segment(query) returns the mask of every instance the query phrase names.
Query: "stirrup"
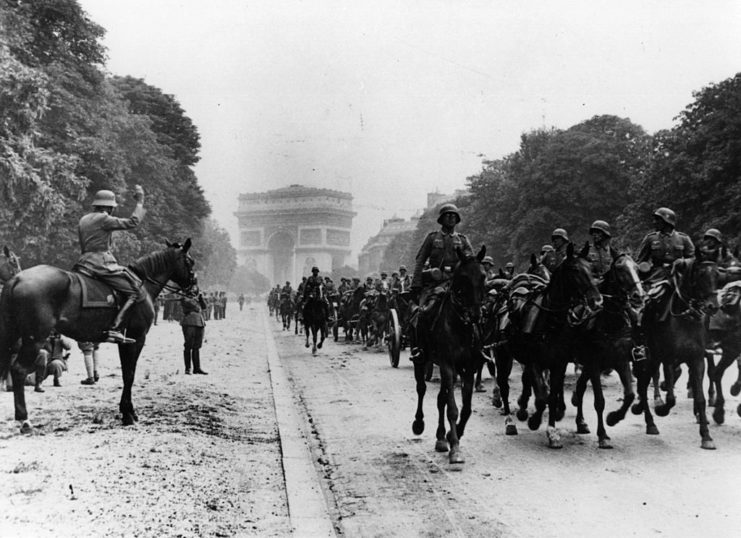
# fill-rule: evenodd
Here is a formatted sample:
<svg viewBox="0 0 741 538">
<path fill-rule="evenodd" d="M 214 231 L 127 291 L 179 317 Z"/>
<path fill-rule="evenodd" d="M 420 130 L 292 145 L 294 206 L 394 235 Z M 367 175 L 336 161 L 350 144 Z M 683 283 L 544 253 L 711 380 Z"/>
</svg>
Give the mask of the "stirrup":
<svg viewBox="0 0 741 538">
<path fill-rule="evenodd" d="M 136 342 L 136 340 L 127 337 L 119 331 L 115 330 L 109 330 L 105 332 L 106 338 L 105 342 L 109 343 L 128 344 L 132 344 Z"/>
</svg>

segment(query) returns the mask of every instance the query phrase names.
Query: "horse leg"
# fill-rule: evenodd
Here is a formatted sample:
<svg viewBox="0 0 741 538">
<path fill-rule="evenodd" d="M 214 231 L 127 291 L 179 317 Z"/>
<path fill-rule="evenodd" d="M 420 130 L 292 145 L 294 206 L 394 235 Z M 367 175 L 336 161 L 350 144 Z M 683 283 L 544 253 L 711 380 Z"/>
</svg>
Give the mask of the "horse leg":
<svg viewBox="0 0 741 538">
<path fill-rule="evenodd" d="M 657 367 L 652 376 L 652 381 L 654 397 L 653 398 L 654 403 L 654 407 L 663 406 L 664 402 L 661 393 L 663 383 L 660 382 L 660 371 L 658 367 Z"/>
<path fill-rule="evenodd" d="M 598 438 L 598 446 L 602 449 L 611 449 L 612 445 L 609 443 L 610 439 L 606 432 L 603 417 L 605 405 L 605 400 L 601 382 L 601 373 L 599 368 L 592 368 L 590 379 L 594 397 L 594 407 L 597 414 L 598 422 L 598 428 L 597 432 Z"/>
<path fill-rule="evenodd" d="M 633 390 L 632 376 L 631 376 L 629 363 L 627 360 L 622 363 L 621 367 L 616 369 L 620 378 L 623 389 L 623 402 L 620 408 L 616 411 L 608 413 L 606 421 L 608 426 L 613 426 L 624 419 L 628 409 L 631 405 L 635 398 L 635 394 Z"/>
<path fill-rule="evenodd" d="M 537 430 L 542 422 L 542 416 L 546 408 L 548 401 L 548 393 L 542 371 L 534 365 L 530 365 L 530 370 L 529 379 L 530 379 L 535 400 L 535 412 L 528 418 L 528 426 L 530 430 Z"/>
<path fill-rule="evenodd" d="M 741 356 L 738 356 L 736 360 L 737 360 L 737 379 L 730 388 L 730 392 L 733 397 L 738 396 L 741 391 Z"/>
<path fill-rule="evenodd" d="M 714 421 L 718 424 L 723 424 L 725 416 L 725 409 L 724 411 L 725 400 L 722 388 L 722 378 L 725 371 L 734 361 L 735 353 L 736 349 L 723 348 L 721 359 L 714 369 L 711 378 L 711 386 L 715 386 L 716 397 L 713 415 Z"/>
<path fill-rule="evenodd" d="M 676 400 L 674 392 L 674 386 L 676 382 L 676 367 L 670 362 L 663 362 L 663 367 L 666 390 L 666 404 L 655 406 L 655 411 L 657 415 L 662 417 L 667 416 L 676 403 Z M 704 373 L 704 367 L 703 369 L 703 375 Z"/>
<path fill-rule="evenodd" d="M 525 366 L 521 375 L 522 393 L 517 401 L 518 405 L 518 410 L 516 414 L 518 420 L 523 421 L 528 420 L 528 413 L 527 409 L 529 400 L 532 393 L 532 384 L 530 377 L 529 367 Z"/>
<path fill-rule="evenodd" d="M 446 385 L 447 404 L 447 417 L 449 428 L 446 437 L 450 446 L 449 459 L 449 463 L 454 464 L 461 464 L 465 461 L 461 453 L 459 444 L 458 425 L 459 411 L 456 403 L 454 385 L 455 374 L 451 366 L 447 365 L 441 368 L 441 386 Z M 464 390 L 464 394 L 468 393 L 469 403 L 473 388 L 473 378 L 469 374 L 464 384 L 468 382 L 468 388 Z M 470 414 L 470 404 L 469 406 L 469 416 Z"/>
<path fill-rule="evenodd" d="M 304 330 L 306 338 L 305 343 L 305 348 L 309 348 L 309 342 L 310 332 L 311 330 L 308 324 L 304 323 Z"/>
<path fill-rule="evenodd" d="M 642 366 L 637 369 L 637 387 L 639 403 L 634 406 L 634 412 L 637 405 L 639 408 L 638 414 L 642 408 L 646 425 L 646 433 L 650 435 L 658 435 L 659 431 L 654 422 L 647 400 L 648 388 L 649 382 L 653 375 L 654 371 L 658 370 L 658 364 L 653 363 L 651 359 L 641 361 Z"/>
<path fill-rule="evenodd" d="M 562 400 L 565 373 L 568 363 L 566 362 L 562 365 L 556 364 L 555 367 L 550 369 L 549 392 L 548 397 L 549 421 L 547 432 L 547 436 L 549 444 L 549 448 L 562 448 L 560 435 L 556 427 L 556 423 L 559 412 L 559 406 Z M 599 373 L 597 370 L 597 375 L 599 378 Z"/>
<path fill-rule="evenodd" d="M 445 415 L 445 410 L 448 400 L 448 392 L 449 390 L 441 374 L 441 380 L 437 398 L 438 418 L 438 426 L 436 432 L 436 439 L 435 450 L 438 452 L 448 452 L 450 448 L 448 439 L 446 438 Z"/>
<path fill-rule="evenodd" d="M 577 408 L 576 425 L 577 430 L 576 431 L 577 434 L 589 434 L 590 432 L 589 428 L 584 418 L 583 411 L 583 398 L 588 380 L 590 378 L 591 370 L 595 369 L 590 361 L 587 367 L 583 367 L 577 381 L 574 392 L 572 396 L 571 403 Z"/>
<path fill-rule="evenodd" d="M 716 404 L 716 389 L 713 380 L 716 367 L 715 362 L 715 353 L 705 353 L 705 357 L 707 360 L 707 373 L 709 382 L 707 404 L 708 407 L 714 407 Z"/>
<path fill-rule="evenodd" d="M 423 401 L 426 392 L 425 371 L 425 365 L 422 363 L 414 363 L 414 373 L 416 384 L 416 390 L 418 398 L 417 409 L 415 415 L 415 419 L 412 426 L 413 434 L 418 435 L 423 433 L 425 426 L 424 422 Z"/>
<path fill-rule="evenodd" d="M 13 384 L 14 403 L 15 411 L 15 420 L 20 421 L 21 425 L 20 431 L 24 434 L 32 433 L 33 428 L 31 423 L 28 419 L 28 415 L 25 400 L 25 381 L 27 373 L 32 369 L 36 359 L 43 344 L 44 338 L 24 338 L 15 362 L 11 367 L 11 376 Z M 37 371 L 36 376 L 40 375 Z"/>
<path fill-rule="evenodd" d="M 481 363 L 478 367 L 476 371 L 475 378 L 475 388 L 476 392 L 485 392 L 485 388 L 483 387 L 482 380 L 482 374 L 484 366 L 484 363 Z"/>
<path fill-rule="evenodd" d="M 132 425 L 139 420 L 132 403 L 131 392 L 135 377 L 137 361 L 145 342 L 145 337 L 141 336 L 134 344 L 119 344 L 118 347 L 124 385 L 119 406 L 119 410 L 122 415 L 122 421 L 124 426 Z"/>
<path fill-rule="evenodd" d="M 701 447 L 704 449 L 714 450 L 716 447 L 709 433 L 708 422 L 706 414 L 706 402 L 702 385 L 705 372 L 705 361 L 704 352 L 700 352 L 698 357 L 691 361 L 689 366 L 690 374 L 690 380 L 692 384 L 694 399 L 694 405 L 699 424 L 699 431 L 701 438 Z"/>
</svg>

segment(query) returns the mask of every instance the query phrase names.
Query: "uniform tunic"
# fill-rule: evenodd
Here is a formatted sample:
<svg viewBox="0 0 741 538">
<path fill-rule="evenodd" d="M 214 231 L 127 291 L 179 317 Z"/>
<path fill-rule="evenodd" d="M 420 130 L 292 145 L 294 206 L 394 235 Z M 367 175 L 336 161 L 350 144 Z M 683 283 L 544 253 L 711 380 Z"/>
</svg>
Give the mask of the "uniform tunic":
<svg viewBox="0 0 741 538">
<path fill-rule="evenodd" d="M 653 282 L 669 277 L 669 268 L 673 262 L 679 259 L 694 257 L 695 248 L 691 240 L 686 234 L 673 230 L 669 233 L 655 231 L 646 235 L 640 244 L 636 261 L 637 263 L 648 262 L 652 263 L 652 270 L 646 279 Z"/>
<path fill-rule="evenodd" d="M 201 349 L 206 324 L 204 319 L 203 312 L 207 305 L 203 297 L 199 294 L 197 298 L 189 297 L 184 297 L 180 302 L 183 313 L 183 317 L 180 323 L 184 337 L 184 347 L 192 349 Z"/>
<path fill-rule="evenodd" d="M 430 268 L 438 268 L 444 271 L 451 272 L 459 260 L 456 249 L 461 249 L 463 256 L 473 256 L 473 250 L 466 236 L 457 232 L 447 233 L 441 230 L 429 233 L 424 241 L 416 256 L 414 273 L 412 283 L 412 288 L 419 288 L 423 287 L 422 274 L 425 262 L 429 260 Z"/>
<path fill-rule="evenodd" d="M 612 250 L 609 245 L 600 246 L 590 243 L 587 258 L 590 262 L 592 266 L 592 272 L 595 278 L 602 278 L 607 271 L 609 270 L 614 260 L 612 254 Z"/>
</svg>

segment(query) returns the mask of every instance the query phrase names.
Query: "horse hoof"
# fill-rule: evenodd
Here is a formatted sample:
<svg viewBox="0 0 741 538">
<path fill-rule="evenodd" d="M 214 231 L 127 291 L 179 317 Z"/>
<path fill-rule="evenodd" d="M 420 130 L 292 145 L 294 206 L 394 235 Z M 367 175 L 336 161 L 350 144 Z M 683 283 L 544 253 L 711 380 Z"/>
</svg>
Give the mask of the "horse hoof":
<svg viewBox="0 0 741 538">
<path fill-rule="evenodd" d="M 503 402 L 501 398 L 497 398 L 495 395 L 492 399 L 492 405 L 496 408 L 500 408 L 503 406 Z"/>
<path fill-rule="evenodd" d="M 541 423 L 541 418 L 535 415 L 532 415 L 528 420 L 528 426 L 530 430 L 534 431 L 538 429 Z"/>
<path fill-rule="evenodd" d="M 33 430 L 33 428 L 29 420 L 24 420 L 21 425 L 20 432 L 22 434 L 31 434 Z"/>
<path fill-rule="evenodd" d="M 573 407 L 578 407 L 578 401 L 576 393 L 572 393 L 571 402 L 571 403 Z"/>
<path fill-rule="evenodd" d="M 554 417 L 556 422 L 561 421 L 564 417 L 565 413 L 565 409 L 563 409 L 559 407 L 554 414 Z"/>
<path fill-rule="evenodd" d="M 655 398 L 653 404 L 654 402 L 654 407 L 664 406 L 665 404 L 665 403 L 661 397 L 657 397 L 659 398 Z"/>
<path fill-rule="evenodd" d="M 438 439 L 436 442 L 435 447 L 435 451 L 438 452 L 448 452 L 449 450 L 449 446 L 447 441 Z"/>
<path fill-rule="evenodd" d="M 600 439 L 598 443 L 599 448 L 602 449 L 611 449 L 614 447 L 610 444 L 608 439 Z"/>
<path fill-rule="evenodd" d="M 655 424 L 651 424 L 646 426 L 646 434 L 651 435 L 659 435 L 659 431 Z"/>
<path fill-rule="evenodd" d="M 589 434 L 591 433 L 589 428 L 586 423 L 578 423 L 577 425 L 577 429 L 576 433 L 579 434 Z"/>
<path fill-rule="evenodd" d="M 731 387 L 730 390 L 730 394 L 733 396 L 738 396 L 741 391 L 741 382 L 736 381 Z"/>
<path fill-rule="evenodd" d="M 305 345 L 305 348 L 309 348 L 309 344 L 307 342 Z"/>
<path fill-rule="evenodd" d="M 449 458 L 449 463 L 452 464 L 461 464 L 465 463 L 465 459 L 463 457 L 459 448 L 455 448 L 455 449 L 450 451 Z"/>
<path fill-rule="evenodd" d="M 644 411 L 643 404 L 642 402 L 637 402 L 639 403 L 636 403 L 631 406 L 631 410 L 632 414 L 636 415 L 640 415 Z"/>
<path fill-rule="evenodd" d="M 739 406 L 737 408 L 737 414 L 738 414 L 740 418 L 741 416 L 741 404 L 739 404 Z"/>
<path fill-rule="evenodd" d="M 549 427 L 547 432 L 548 444 L 549 448 L 555 449 L 559 449 L 563 447 L 561 440 L 560 434 L 556 428 Z"/>
<path fill-rule="evenodd" d="M 475 387 L 475 392 L 486 392 L 486 389 L 481 384 L 477 384 Z"/>
<path fill-rule="evenodd" d="M 509 436 L 518 435 L 518 431 L 516 425 L 514 424 L 507 424 L 505 428 L 505 435 Z"/>
<path fill-rule="evenodd" d="M 412 429 L 414 434 L 416 435 L 420 435 L 424 432 L 425 425 L 423 420 L 416 420 L 413 422 Z"/>
<path fill-rule="evenodd" d="M 657 416 L 664 417 L 668 416 L 668 415 L 670 411 L 671 407 L 666 404 L 662 404 L 664 405 L 655 406 L 655 412 Z"/>
<path fill-rule="evenodd" d="M 712 415 L 713 419 L 716 423 L 716 424 L 720 425 L 724 423 L 725 413 L 725 411 L 723 407 L 717 406 L 719 407 L 716 407 Z"/>
<path fill-rule="evenodd" d="M 521 408 L 516 412 L 516 416 L 519 421 L 524 421 L 528 419 L 528 413 L 527 409 Z M 740 404 L 740 408 L 741 410 L 741 406 Z"/>
<path fill-rule="evenodd" d="M 321 342 L 317 344 L 317 348 L 320 349 L 321 349 L 323 344 L 321 343 L 323 342 Z"/>
<path fill-rule="evenodd" d="M 660 390 L 666 392 L 666 383 L 665 381 L 661 381 L 659 386 Z"/>
<path fill-rule="evenodd" d="M 608 414 L 606 418 L 606 424 L 611 427 L 612 427 L 619 423 L 621 419 L 620 415 L 616 412 L 615 411 L 608 413 Z"/>
<path fill-rule="evenodd" d="M 710 450 L 714 450 L 717 448 L 716 447 L 713 440 L 711 439 L 703 439 L 701 443 L 701 448 L 703 449 Z"/>
</svg>

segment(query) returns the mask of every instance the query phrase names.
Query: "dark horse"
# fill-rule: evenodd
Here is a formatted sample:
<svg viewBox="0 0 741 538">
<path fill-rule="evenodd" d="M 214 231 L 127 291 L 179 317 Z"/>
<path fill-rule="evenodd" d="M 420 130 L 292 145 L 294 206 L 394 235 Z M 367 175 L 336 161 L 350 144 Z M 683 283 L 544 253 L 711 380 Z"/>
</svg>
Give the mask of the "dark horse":
<svg viewBox="0 0 741 538">
<path fill-rule="evenodd" d="M 283 330 L 290 330 L 291 320 L 293 316 L 293 299 L 289 293 L 281 295 L 279 308 L 280 314 L 282 320 Z"/>
<path fill-rule="evenodd" d="M 66 271 L 47 265 L 39 265 L 20 272 L 6 284 L 0 297 L 0 379 L 10 370 L 12 375 L 15 407 L 15 419 L 22 422 L 21 432 L 31 432 L 31 426 L 27 413 L 24 394 L 24 380 L 45 340 L 53 329 L 77 341 L 100 342 L 104 332 L 110 325 L 116 313 L 114 309 L 81 309 L 82 288 L 79 280 Z M 142 257 L 128 267 L 142 279 L 147 298 L 130 309 L 126 326 L 127 336 L 135 340 L 133 344 L 118 344 L 124 385 L 119 408 L 125 425 L 131 425 L 138 419 L 131 398 L 131 391 L 134 380 L 137 361 L 154 318 L 153 302 L 170 279 L 185 290 L 194 283 L 193 261 L 188 252 L 192 242 L 188 239 L 184 245 L 168 244 L 167 248 Z M 17 359 L 11 364 L 11 355 L 20 343 Z"/>
<path fill-rule="evenodd" d="M 587 382 L 591 381 L 594 398 L 594 405 L 598 420 L 598 446 L 603 449 L 612 447 L 604 426 L 603 417 L 605 402 L 601 381 L 602 372 L 609 369 L 614 369 L 620 377 L 624 394 L 622 403 L 619 409 L 608 414 L 607 424 L 613 426 L 623 419 L 635 398 L 632 382 L 631 366 L 632 352 L 634 347 L 633 334 L 633 325 L 629 312 L 631 298 L 636 296 L 642 299 L 644 291 L 638 276 L 637 265 L 630 255 L 613 253 L 613 263 L 604 276 L 599 288 L 604 300 L 602 308 L 580 326 L 574 327 L 575 335 L 575 361 L 584 366 L 577 381 L 572 403 L 577 407 L 576 425 L 578 434 L 586 434 L 591 433 L 584 419 L 582 404 Z"/>
<path fill-rule="evenodd" d="M 305 347 L 309 348 L 309 337 L 311 333 L 313 339 L 312 348 L 312 354 L 316 354 L 317 349 L 321 349 L 326 336 L 326 325 L 327 321 L 325 307 L 321 299 L 310 293 L 303 306 L 303 321 L 306 338 Z M 317 333 L 320 333 L 320 339 L 317 343 Z"/>
<path fill-rule="evenodd" d="M 364 296 L 364 290 L 361 286 L 353 290 L 345 292 L 344 296 L 342 297 L 339 316 L 342 321 L 344 329 L 346 341 L 352 341 L 354 337 L 354 332 L 357 328 L 358 324 L 360 309 L 360 305 Z"/>
<path fill-rule="evenodd" d="M 717 311 L 718 302 L 716 293 L 719 275 L 717 264 L 712 261 L 703 261 L 699 259 L 683 259 L 673 262 L 671 281 L 662 297 L 655 299 L 649 298 L 644 309 L 643 323 L 648 351 L 648 359 L 636 363 L 637 385 L 639 400 L 637 406 L 641 407 L 644 413 L 647 434 L 658 434 L 647 400 L 647 387 L 652 376 L 662 364 L 667 388 L 666 403 L 655 407 L 656 414 L 665 417 L 676 403 L 674 392 L 675 366 L 685 362 L 688 366 L 694 395 L 694 410 L 700 424 L 699 431 L 702 439 L 701 446 L 705 449 L 714 449 L 715 445 L 709 433 L 706 412 L 706 402 L 702 385 L 705 369 L 706 327 L 706 315 Z"/>
<path fill-rule="evenodd" d="M 390 309 L 388 292 L 384 291 L 380 291 L 376 297 L 368 316 L 369 324 L 369 333 L 368 338 L 365 344 L 366 347 L 373 345 L 377 346 L 382 343 L 384 343 L 384 339 L 390 314 Z"/>
<path fill-rule="evenodd" d="M 439 415 L 435 449 L 439 452 L 449 451 L 449 462 L 453 464 L 463 463 L 464 459 L 460 451 L 459 440 L 463 435 L 466 424 L 471 414 L 471 404 L 473 389 L 474 375 L 482 360 L 480 344 L 476 337 L 476 326 L 485 292 L 484 282 L 486 274 L 481 262 L 485 254 L 484 246 L 477 255 L 465 257 L 458 251 L 459 261 L 455 268 L 448 288 L 436 305 L 419 320 L 419 338 L 427 358 L 439 366 L 441 379 L 437 402 Z M 419 361 L 414 363 L 414 370 L 418 400 L 416 413 L 412 428 L 415 435 L 420 435 L 424 430 L 423 400 L 426 390 L 426 361 Z M 462 408 L 459 416 L 455 398 L 454 384 L 457 373 L 462 383 Z M 450 429 L 446 434 L 445 420 L 446 410 Z"/>
<path fill-rule="evenodd" d="M 531 386 L 535 393 L 535 412 L 528 418 L 528 426 L 532 431 L 539 428 L 547 404 L 549 410 L 547 435 L 550 448 L 561 448 L 562 444 L 555 422 L 564 416 L 563 389 L 566 366 L 573 356 L 573 335 L 568 320 L 574 311 L 588 311 L 601 307 L 602 298 L 592 276 L 591 265 L 586 258 L 589 249 L 587 243 L 578 255 L 574 253 L 574 246 L 570 243 L 564 260 L 554 269 L 549 282 L 544 288 L 527 294 L 518 299 L 514 289 L 508 305 L 510 325 L 500 333 L 495 346 L 497 353 L 508 354 L 523 365 L 523 394 L 518 401 L 520 406 L 517 416 L 523 420 L 528 417 L 527 402 Z M 549 374 L 549 383 L 544 379 L 546 370 Z"/>
</svg>

